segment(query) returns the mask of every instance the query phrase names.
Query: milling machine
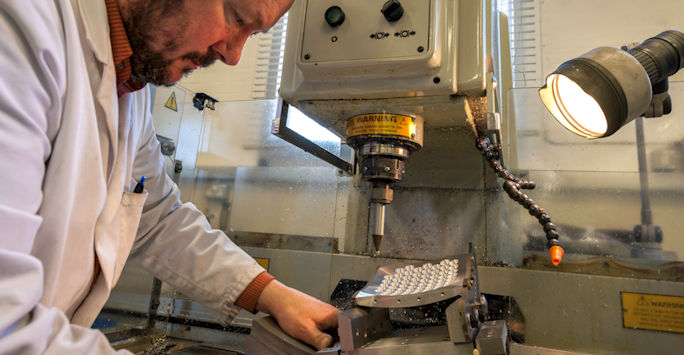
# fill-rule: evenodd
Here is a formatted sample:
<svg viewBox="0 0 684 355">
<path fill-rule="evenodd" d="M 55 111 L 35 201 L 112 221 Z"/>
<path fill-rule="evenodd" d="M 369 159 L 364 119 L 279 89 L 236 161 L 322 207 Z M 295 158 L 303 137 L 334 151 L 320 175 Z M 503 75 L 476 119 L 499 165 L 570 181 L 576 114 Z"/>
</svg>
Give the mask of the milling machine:
<svg viewBox="0 0 684 355">
<path fill-rule="evenodd" d="M 508 56 L 507 41 L 497 41 L 501 35 L 508 39 L 506 17 L 492 10 L 491 1 L 415 1 L 359 0 L 347 1 L 342 5 L 327 1 L 296 1 L 290 12 L 280 94 L 283 99 L 282 114 L 275 120 L 273 133 L 371 184 L 372 190 L 370 201 L 372 239 L 376 251 L 380 250 L 382 238 L 385 234 L 385 207 L 393 201 L 392 185 L 403 180 L 409 155 L 423 147 L 424 130 L 444 130 L 471 127 L 476 135 L 488 136 L 498 146 L 501 142 L 501 108 L 507 106 L 499 99 L 510 83 L 510 63 L 498 59 L 500 51 Z M 356 160 L 350 163 L 326 151 L 287 128 L 287 113 L 289 104 L 342 137 L 356 150 Z M 504 80 L 496 81 L 495 74 L 503 69 Z"/>
<path fill-rule="evenodd" d="M 273 133 L 356 177 L 355 186 L 369 185 L 367 240 L 372 240 L 373 249 L 360 254 L 379 255 L 385 233 L 386 209 L 393 200 L 393 185 L 404 180 L 410 155 L 431 144 L 425 132 L 461 132 L 461 136 L 453 135 L 454 143 L 465 136 L 471 143 L 478 139 L 478 147 L 500 177 L 512 181 L 512 197 L 529 183 L 515 178 L 501 166 L 503 100 L 501 93 L 511 86 L 506 17 L 493 9 L 490 0 L 443 1 L 439 0 L 349 0 L 342 3 L 330 0 L 297 0 L 290 11 L 280 94 L 283 100 L 280 115 L 274 122 Z M 398 266 L 383 266 L 354 298 L 353 307 L 339 314 L 340 351 L 351 354 L 422 353 L 472 353 L 476 338 L 480 353 L 505 352 L 506 328 L 502 321 L 486 322 L 486 300 L 479 294 L 475 253 L 470 243 L 462 242 L 459 249 L 442 260 L 403 262 Z M 340 136 L 355 150 L 355 161 L 348 162 L 318 146 L 287 127 L 288 112 L 294 107 Z M 288 340 L 271 319 L 256 320 L 246 349 L 249 353 L 296 352 L 294 342 Z M 396 310 L 424 317 L 422 307 L 440 307 L 437 325 L 406 329 L 391 329 Z M 545 215 L 545 223 L 551 220 L 544 210 L 535 205 L 537 216 Z M 419 260 L 429 260 L 435 256 L 423 255 Z"/>
</svg>

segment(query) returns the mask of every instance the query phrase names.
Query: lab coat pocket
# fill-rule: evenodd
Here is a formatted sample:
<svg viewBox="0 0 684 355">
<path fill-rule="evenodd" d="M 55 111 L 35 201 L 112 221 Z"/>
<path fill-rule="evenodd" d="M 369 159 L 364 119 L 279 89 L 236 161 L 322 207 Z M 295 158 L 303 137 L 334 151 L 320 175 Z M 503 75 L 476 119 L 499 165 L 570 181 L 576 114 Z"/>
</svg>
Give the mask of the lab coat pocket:
<svg viewBox="0 0 684 355">
<path fill-rule="evenodd" d="M 116 284 L 126 261 L 129 255 L 136 236 L 144 204 L 149 194 L 145 190 L 141 193 L 124 192 L 122 198 L 120 209 L 120 236 L 113 281 Z"/>
</svg>

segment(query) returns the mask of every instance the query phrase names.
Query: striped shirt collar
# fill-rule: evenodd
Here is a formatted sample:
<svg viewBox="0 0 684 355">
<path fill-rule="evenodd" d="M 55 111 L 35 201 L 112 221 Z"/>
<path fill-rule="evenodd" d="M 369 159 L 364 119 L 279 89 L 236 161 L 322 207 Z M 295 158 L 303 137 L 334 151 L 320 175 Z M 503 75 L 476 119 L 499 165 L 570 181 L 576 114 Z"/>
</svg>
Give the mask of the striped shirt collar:
<svg viewBox="0 0 684 355">
<path fill-rule="evenodd" d="M 110 28 L 110 38 L 117 79 L 117 93 L 119 98 L 127 94 L 142 89 L 146 84 L 145 82 L 132 76 L 131 62 L 130 59 L 133 54 L 118 6 L 115 0 L 105 0 L 107 10 L 108 20 Z"/>
</svg>

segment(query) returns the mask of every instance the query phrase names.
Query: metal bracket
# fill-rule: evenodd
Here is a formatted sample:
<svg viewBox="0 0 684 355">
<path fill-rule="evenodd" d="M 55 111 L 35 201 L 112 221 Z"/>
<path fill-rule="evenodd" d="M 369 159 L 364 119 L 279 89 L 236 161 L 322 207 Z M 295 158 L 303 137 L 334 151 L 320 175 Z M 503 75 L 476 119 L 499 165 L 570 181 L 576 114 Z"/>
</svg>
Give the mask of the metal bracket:
<svg viewBox="0 0 684 355">
<path fill-rule="evenodd" d="M 501 117 L 498 107 L 499 101 L 498 103 L 499 98 L 497 96 L 496 87 L 497 83 L 492 73 L 488 71 L 486 81 L 486 94 L 487 116 L 486 123 L 487 121 L 486 133 L 490 138 L 494 137 L 499 145 L 503 144 L 501 130 L 502 126 Z"/>
<path fill-rule="evenodd" d="M 274 119 L 271 132 L 280 138 L 298 147 L 324 161 L 338 168 L 342 171 L 350 176 L 354 174 L 354 169 L 352 164 L 335 155 L 308 139 L 288 127 L 287 126 L 287 121 L 289 104 L 285 101 L 281 101 L 281 105 L 280 114 Z"/>
<path fill-rule="evenodd" d="M 489 321 L 485 322 L 481 325 L 480 330 L 475 340 L 477 350 L 478 350 L 481 355 L 491 355 L 508 354 L 508 329 L 504 320 L 496 320 L 494 321 Z"/>
<path fill-rule="evenodd" d="M 338 314 L 338 320 L 339 326 L 338 331 L 342 351 L 353 351 L 359 348 L 365 344 L 385 336 L 391 329 L 391 324 L 389 318 L 389 312 L 387 308 L 369 308 L 355 307 Z"/>
</svg>

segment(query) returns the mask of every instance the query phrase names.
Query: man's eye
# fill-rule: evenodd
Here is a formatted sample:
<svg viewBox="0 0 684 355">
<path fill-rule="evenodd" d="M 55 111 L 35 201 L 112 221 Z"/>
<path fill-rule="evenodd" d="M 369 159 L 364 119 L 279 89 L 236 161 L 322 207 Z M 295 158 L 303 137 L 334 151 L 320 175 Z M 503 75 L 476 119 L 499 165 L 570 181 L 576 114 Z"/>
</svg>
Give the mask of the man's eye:
<svg viewBox="0 0 684 355">
<path fill-rule="evenodd" d="M 232 16 L 235 22 L 238 26 L 242 26 L 244 24 L 244 20 L 239 16 L 235 10 L 232 11 Z"/>
</svg>

